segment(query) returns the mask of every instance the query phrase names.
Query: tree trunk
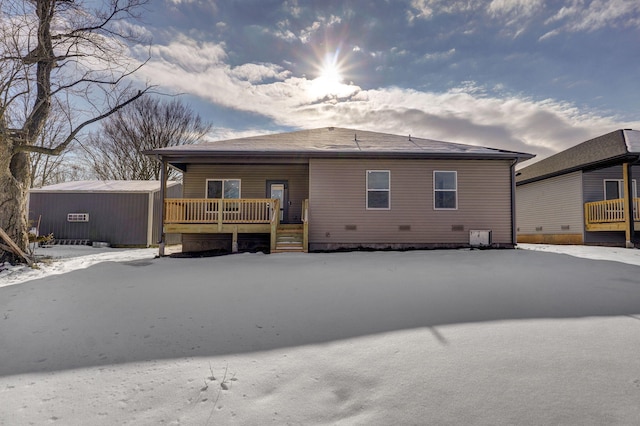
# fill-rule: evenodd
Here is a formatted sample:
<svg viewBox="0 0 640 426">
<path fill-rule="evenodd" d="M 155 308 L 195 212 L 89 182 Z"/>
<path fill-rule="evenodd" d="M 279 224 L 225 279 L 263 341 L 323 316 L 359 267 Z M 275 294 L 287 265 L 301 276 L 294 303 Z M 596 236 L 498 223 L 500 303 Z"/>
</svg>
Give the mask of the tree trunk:
<svg viewBox="0 0 640 426">
<path fill-rule="evenodd" d="M 23 152 L 12 154 L 13 142 L 8 140 L 0 134 L 0 226 L 13 240 L 20 249 L 26 252 L 28 248 L 28 217 L 27 204 L 30 176 L 30 171 L 28 154 Z M 18 259 L 10 253 L 7 257 L 13 262 Z"/>
</svg>

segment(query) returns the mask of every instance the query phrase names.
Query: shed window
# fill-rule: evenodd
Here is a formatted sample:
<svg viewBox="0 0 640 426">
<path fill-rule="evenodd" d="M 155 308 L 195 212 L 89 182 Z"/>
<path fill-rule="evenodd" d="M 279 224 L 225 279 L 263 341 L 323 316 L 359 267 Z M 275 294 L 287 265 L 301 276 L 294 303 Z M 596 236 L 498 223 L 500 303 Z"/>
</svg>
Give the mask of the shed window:
<svg viewBox="0 0 640 426">
<path fill-rule="evenodd" d="M 457 171 L 434 171 L 434 209 L 439 210 L 457 210 Z"/>
<path fill-rule="evenodd" d="M 208 179 L 207 182 L 206 194 L 207 198 L 224 199 L 239 199 L 241 194 L 241 181 L 238 179 Z"/>
<path fill-rule="evenodd" d="M 607 200 L 620 199 L 624 197 L 624 180 L 610 179 L 612 180 L 606 179 L 604 181 L 604 199 Z M 632 197 L 635 198 L 637 197 L 636 181 L 634 178 L 632 182 L 633 189 L 633 193 Z"/>
<path fill-rule="evenodd" d="M 67 217 L 67 221 L 70 222 L 88 222 L 89 220 L 89 214 L 87 213 L 68 213 Z"/>
<path fill-rule="evenodd" d="M 390 171 L 386 171 L 368 170 L 366 175 L 367 185 L 366 203 L 367 209 L 390 209 Z"/>
</svg>

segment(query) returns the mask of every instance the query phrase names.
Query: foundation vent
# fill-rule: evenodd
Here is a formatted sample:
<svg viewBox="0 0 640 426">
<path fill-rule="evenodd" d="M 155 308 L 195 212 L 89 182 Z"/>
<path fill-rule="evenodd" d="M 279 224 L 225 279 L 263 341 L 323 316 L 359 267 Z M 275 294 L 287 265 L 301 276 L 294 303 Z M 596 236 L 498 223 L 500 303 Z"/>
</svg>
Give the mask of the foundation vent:
<svg viewBox="0 0 640 426">
<path fill-rule="evenodd" d="M 357 225 L 345 225 L 345 230 L 349 231 L 353 231 L 357 230 Z"/>
<path fill-rule="evenodd" d="M 409 231 L 411 230 L 411 226 L 409 225 L 399 225 L 398 228 L 399 231 Z"/>
<path fill-rule="evenodd" d="M 451 231 L 464 231 L 464 225 L 452 225 L 451 227 Z"/>
</svg>

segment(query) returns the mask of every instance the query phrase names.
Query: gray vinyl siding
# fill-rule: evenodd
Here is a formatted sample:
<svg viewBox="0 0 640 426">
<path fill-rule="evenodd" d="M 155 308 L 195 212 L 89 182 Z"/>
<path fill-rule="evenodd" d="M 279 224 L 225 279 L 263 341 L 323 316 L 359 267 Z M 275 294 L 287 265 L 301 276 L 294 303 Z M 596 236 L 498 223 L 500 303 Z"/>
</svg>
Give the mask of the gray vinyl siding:
<svg viewBox="0 0 640 426">
<path fill-rule="evenodd" d="M 307 164 L 293 165 L 266 165 L 262 164 L 250 165 L 235 164 L 223 165 L 202 165 L 196 164 L 188 166 L 188 170 L 184 175 L 184 188 L 183 192 L 185 198 L 205 198 L 206 184 L 207 179 L 241 179 L 241 198 L 267 198 L 266 181 L 271 180 L 288 180 L 288 193 L 290 204 L 288 213 L 290 222 L 300 222 L 301 216 L 302 203 L 308 196 L 308 185 L 309 179 L 308 168 Z"/>
<path fill-rule="evenodd" d="M 614 179 L 618 180 L 623 178 L 623 174 L 622 165 L 614 166 L 597 170 L 584 172 L 583 178 L 584 198 L 585 202 L 599 201 L 604 200 L 604 179 Z M 634 166 L 632 169 L 632 177 L 636 182 L 636 186 L 640 180 L 640 167 Z"/>
<path fill-rule="evenodd" d="M 302 202 L 309 197 L 309 167 L 305 164 L 286 165 L 254 164 L 222 164 L 218 165 L 200 164 L 189 164 L 183 179 L 183 198 L 205 198 L 206 184 L 207 179 L 241 179 L 241 198 L 267 198 L 266 180 L 288 180 L 288 196 L 291 204 L 288 211 L 288 218 L 290 222 L 296 223 L 301 221 Z M 189 247 L 207 247 L 207 242 L 218 241 L 224 241 L 230 250 L 231 245 L 230 236 L 223 234 L 183 234 L 182 238 L 183 244 L 189 251 Z M 240 235 L 239 240 L 246 237 L 246 235 Z"/>
<path fill-rule="evenodd" d="M 30 193 L 30 218 L 35 224 L 40 216 L 40 235 L 47 235 L 51 232 L 57 240 L 76 239 L 107 242 L 113 245 L 147 245 L 149 194 L 149 193 Z M 67 213 L 89 213 L 89 222 L 67 222 Z"/>
<path fill-rule="evenodd" d="M 576 172 L 531 183 L 517 186 L 516 191 L 516 219 L 518 234 L 584 234 L 584 215 L 582 195 L 582 171 Z"/>
<path fill-rule="evenodd" d="M 607 168 L 584 172 L 583 177 L 584 202 L 591 202 L 604 200 L 604 179 L 623 179 L 623 174 L 622 165 L 618 165 Z M 624 244 L 625 240 L 625 233 L 621 231 L 600 231 L 596 232 L 585 232 L 585 243 L 596 244 Z M 632 179 L 636 180 L 636 185 L 640 185 L 640 167 L 634 166 L 632 169 Z"/>
<path fill-rule="evenodd" d="M 309 201 L 310 205 L 309 240 L 311 245 L 351 244 L 469 244 L 469 229 L 492 230 L 492 242 L 498 244 L 512 244 L 511 207 L 510 161 L 502 160 L 368 160 L 338 159 L 311 159 L 309 166 Z M 390 170 L 390 210 L 366 210 L 366 174 L 367 170 Z M 457 171 L 458 210 L 435 210 L 433 202 L 433 171 Z"/>
</svg>

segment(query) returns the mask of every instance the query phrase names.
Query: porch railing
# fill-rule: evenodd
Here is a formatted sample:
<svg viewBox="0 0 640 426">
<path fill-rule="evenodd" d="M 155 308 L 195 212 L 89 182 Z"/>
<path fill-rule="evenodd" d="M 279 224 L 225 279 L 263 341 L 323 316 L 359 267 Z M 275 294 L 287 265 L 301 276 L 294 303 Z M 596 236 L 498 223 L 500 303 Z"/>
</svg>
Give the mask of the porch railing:
<svg viewBox="0 0 640 426">
<path fill-rule="evenodd" d="M 183 198 L 181 199 L 165 199 L 165 224 L 172 224 L 224 223 L 229 224 L 269 224 L 272 220 L 272 212 L 277 211 L 277 200 L 269 199 L 193 199 Z"/>
<path fill-rule="evenodd" d="M 614 199 L 612 200 L 608 200 L 585 203 L 585 221 L 587 225 L 591 224 L 625 222 L 624 207 L 624 199 Z M 634 198 L 634 203 L 633 221 L 640 221 L 640 198 Z"/>
</svg>

